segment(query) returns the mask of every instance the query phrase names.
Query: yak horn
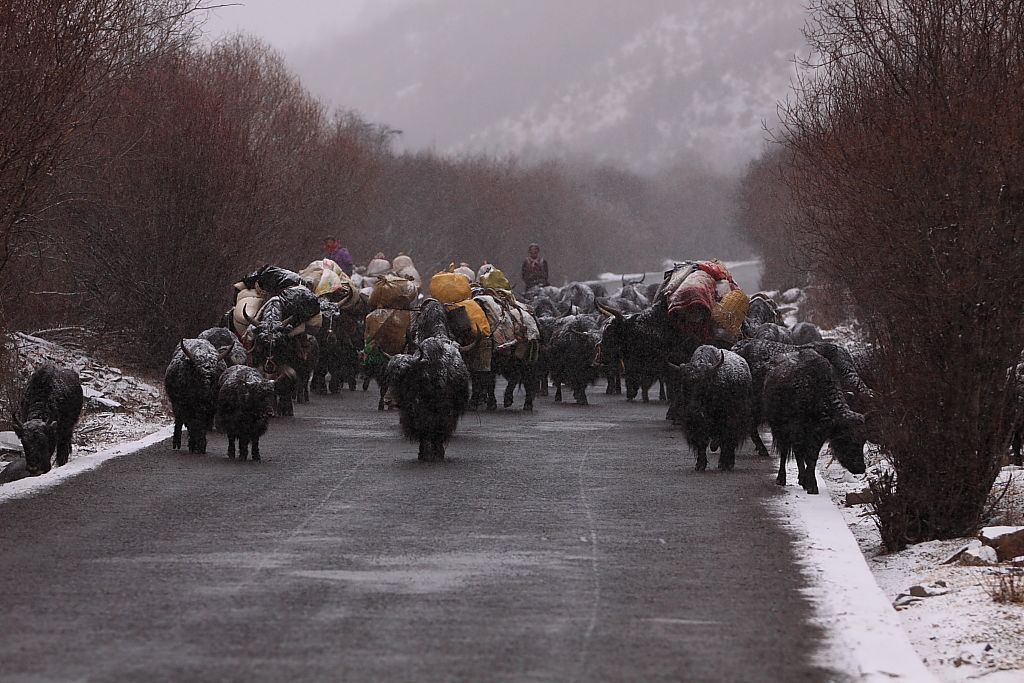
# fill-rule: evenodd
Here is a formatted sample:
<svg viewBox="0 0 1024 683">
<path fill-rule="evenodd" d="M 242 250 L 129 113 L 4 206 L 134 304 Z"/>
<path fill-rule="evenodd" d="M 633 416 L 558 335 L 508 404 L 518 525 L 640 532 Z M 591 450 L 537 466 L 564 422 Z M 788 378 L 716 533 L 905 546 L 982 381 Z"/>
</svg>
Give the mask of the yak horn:
<svg viewBox="0 0 1024 683">
<path fill-rule="evenodd" d="M 712 367 L 712 372 L 717 371 L 724 363 L 725 359 L 724 350 L 719 349 L 720 353 L 720 358 L 718 362 Z"/>
<path fill-rule="evenodd" d="M 624 316 L 621 312 L 614 308 L 604 305 L 598 303 L 596 306 L 599 311 L 605 315 L 620 319 L 624 318 Z"/>
<path fill-rule="evenodd" d="M 184 354 L 193 365 L 197 364 L 195 358 L 189 351 L 184 344 L 184 338 L 182 338 L 179 343 L 180 347 Z"/>
<path fill-rule="evenodd" d="M 682 372 L 683 368 L 681 365 L 677 365 L 672 363 L 671 362 L 666 360 L 665 363 L 668 367 L 677 372 Z"/>
<path fill-rule="evenodd" d="M 460 345 L 459 347 L 461 354 L 466 354 L 470 353 L 476 349 L 479 345 L 482 340 L 483 335 L 478 333 L 474 341 L 467 345 Z"/>
<path fill-rule="evenodd" d="M 258 325 L 258 322 L 255 320 L 248 314 L 246 305 L 243 305 L 242 310 L 242 314 L 245 321 L 250 325 Z"/>
</svg>

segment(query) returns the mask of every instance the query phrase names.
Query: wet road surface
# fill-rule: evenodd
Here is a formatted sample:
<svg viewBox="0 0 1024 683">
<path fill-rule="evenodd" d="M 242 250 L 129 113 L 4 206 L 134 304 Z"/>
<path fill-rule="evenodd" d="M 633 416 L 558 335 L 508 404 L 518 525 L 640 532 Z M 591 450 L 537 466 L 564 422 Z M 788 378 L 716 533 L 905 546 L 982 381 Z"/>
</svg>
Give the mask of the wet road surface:
<svg viewBox="0 0 1024 683">
<path fill-rule="evenodd" d="M 590 408 L 537 399 L 537 412 L 468 413 L 448 449 L 448 462 L 424 465 L 416 460 L 416 445 L 400 439 L 396 413 L 377 413 L 374 392 L 315 398 L 291 419 L 277 419 L 262 442 L 263 463 L 228 461 L 224 436 L 212 433 L 206 457 L 170 451 L 169 441 L 107 464 L 33 498 L 0 503 L 0 678 L 6 681 L 296 681 L 808 681 L 843 680 L 811 661 L 822 634 L 814 627 L 788 533 L 764 511 L 763 500 L 780 493 L 771 482 L 772 463 L 743 450 L 733 473 L 695 473 L 681 434 L 664 421 L 663 404 L 630 404 L 592 388 Z"/>
</svg>

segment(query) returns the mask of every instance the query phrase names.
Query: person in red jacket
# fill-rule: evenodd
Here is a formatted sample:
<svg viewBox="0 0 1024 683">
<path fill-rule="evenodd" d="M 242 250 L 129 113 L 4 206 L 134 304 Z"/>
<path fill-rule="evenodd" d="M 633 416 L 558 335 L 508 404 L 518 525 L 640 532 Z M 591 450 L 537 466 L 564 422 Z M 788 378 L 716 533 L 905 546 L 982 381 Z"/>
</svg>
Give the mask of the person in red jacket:
<svg viewBox="0 0 1024 683">
<path fill-rule="evenodd" d="M 324 241 L 324 247 L 325 257 L 335 262 L 347 275 L 351 276 L 353 271 L 353 260 L 347 248 L 341 245 L 339 241 L 333 236 L 327 236 Z"/>
</svg>

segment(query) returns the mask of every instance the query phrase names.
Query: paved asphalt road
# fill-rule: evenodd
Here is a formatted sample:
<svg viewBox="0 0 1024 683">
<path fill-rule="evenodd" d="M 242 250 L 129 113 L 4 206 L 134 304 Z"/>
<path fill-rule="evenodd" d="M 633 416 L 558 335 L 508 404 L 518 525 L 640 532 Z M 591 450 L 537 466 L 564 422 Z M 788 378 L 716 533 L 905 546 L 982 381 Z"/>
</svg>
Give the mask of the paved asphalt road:
<svg viewBox="0 0 1024 683">
<path fill-rule="evenodd" d="M 130 681 L 817 681 L 842 679 L 809 661 L 822 635 L 812 624 L 788 534 L 764 512 L 763 499 L 779 494 L 769 475 L 774 466 L 745 450 L 734 473 L 694 473 L 682 436 L 667 425 L 662 404 L 633 405 L 592 390 L 595 405 L 585 408 L 538 399 L 538 411 L 468 414 L 449 447 L 447 463 L 418 463 L 415 444 L 400 440 L 396 414 L 375 411 L 373 392 L 320 398 L 270 426 L 260 463 L 227 461 L 224 437 L 214 434 L 206 457 L 171 451 L 168 442 L 111 462 L 38 496 L 0 504 L 0 679 L 7 681 L 125 680 Z"/>
</svg>

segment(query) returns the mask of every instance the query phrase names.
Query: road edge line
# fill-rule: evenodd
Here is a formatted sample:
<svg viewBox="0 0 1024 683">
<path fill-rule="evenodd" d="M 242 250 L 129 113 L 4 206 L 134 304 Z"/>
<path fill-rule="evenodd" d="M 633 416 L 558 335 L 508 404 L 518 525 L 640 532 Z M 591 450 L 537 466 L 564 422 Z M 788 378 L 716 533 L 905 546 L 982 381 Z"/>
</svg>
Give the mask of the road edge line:
<svg viewBox="0 0 1024 683">
<path fill-rule="evenodd" d="M 0 486 L 0 503 L 5 501 L 30 497 L 54 487 L 85 472 L 93 470 L 113 459 L 134 453 L 167 439 L 172 435 L 174 425 L 168 425 L 135 441 L 122 444 L 92 454 L 82 455 L 71 458 L 67 464 L 61 467 L 53 467 L 47 474 L 18 480 Z"/>
<path fill-rule="evenodd" d="M 901 681 L 934 683 L 940 680 L 926 666 L 911 642 L 898 614 L 876 581 L 858 544 L 844 517 L 833 501 L 823 474 L 818 471 L 819 495 L 807 495 L 800 486 L 787 485 L 783 496 L 771 498 L 769 505 L 800 537 L 797 545 L 798 561 L 811 586 L 804 593 L 824 614 L 818 613 L 814 619 L 827 631 L 826 650 L 819 653 L 819 663 L 827 667 L 844 659 L 857 669 L 858 680 L 873 683 L 883 681 Z M 801 540 L 807 552 L 799 553 Z"/>
</svg>

